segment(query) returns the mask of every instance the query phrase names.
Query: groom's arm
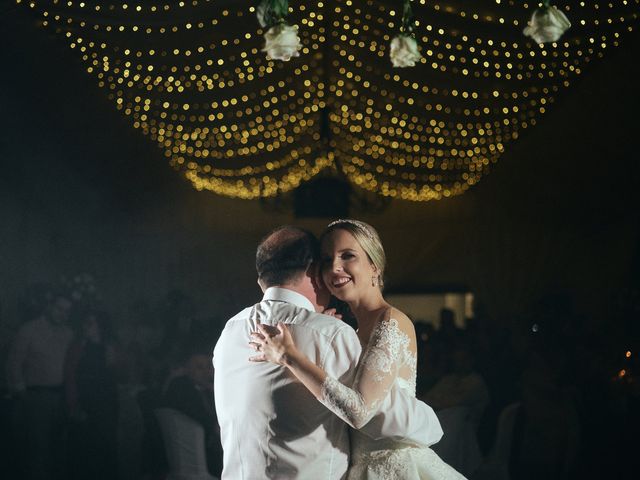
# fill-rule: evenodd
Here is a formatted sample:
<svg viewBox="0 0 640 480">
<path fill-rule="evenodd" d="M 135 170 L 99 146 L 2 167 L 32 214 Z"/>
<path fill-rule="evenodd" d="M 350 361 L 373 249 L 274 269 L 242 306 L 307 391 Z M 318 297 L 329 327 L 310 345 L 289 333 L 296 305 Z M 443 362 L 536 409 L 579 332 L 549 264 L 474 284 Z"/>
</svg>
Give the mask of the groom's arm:
<svg viewBox="0 0 640 480">
<path fill-rule="evenodd" d="M 400 442 L 421 446 L 430 446 L 438 442 L 444 434 L 439 421 L 433 409 L 423 402 L 410 395 L 407 391 L 399 388 L 392 388 L 376 414 L 360 431 L 373 439 L 390 438 Z"/>
</svg>

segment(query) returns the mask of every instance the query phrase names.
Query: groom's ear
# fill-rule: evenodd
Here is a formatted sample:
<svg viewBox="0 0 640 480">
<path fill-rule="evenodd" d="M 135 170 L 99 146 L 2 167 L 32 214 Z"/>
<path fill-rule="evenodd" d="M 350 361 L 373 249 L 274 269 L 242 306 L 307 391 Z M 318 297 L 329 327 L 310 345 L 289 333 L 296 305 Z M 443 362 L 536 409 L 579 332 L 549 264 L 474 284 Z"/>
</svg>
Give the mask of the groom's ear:
<svg viewBox="0 0 640 480">
<path fill-rule="evenodd" d="M 262 292 L 263 293 L 264 293 L 266 289 L 264 284 L 260 278 L 259 276 L 257 279 L 257 283 L 259 286 Z"/>
</svg>

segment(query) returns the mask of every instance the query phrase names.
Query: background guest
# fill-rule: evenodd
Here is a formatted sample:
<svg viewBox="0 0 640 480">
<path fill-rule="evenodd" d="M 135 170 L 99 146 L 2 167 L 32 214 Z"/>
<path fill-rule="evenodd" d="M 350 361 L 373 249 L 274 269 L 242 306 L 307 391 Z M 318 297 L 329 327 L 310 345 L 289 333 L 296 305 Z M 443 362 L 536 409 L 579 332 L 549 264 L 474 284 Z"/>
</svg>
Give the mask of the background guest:
<svg viewBox="0 0 640 480">
<path fill-rule="evenodd" d="M 184 374 L 175 376 L 170 382 L 163 397 L 162 406 L 180 411 L 197 422 L 204 428 L 208 468 L 211 474 L 220 476 L 222 469 L 222 450 L 218 425 L 213 400 L 213 367 L 211 359 L 211 353 L 204 350 L 191 350 L 185 357 L 184 364 Z"/>
<path fill-rule="evenodd" d="M 10 348 L 7 364 L 7 381 L 9 389 L 16 400 L 15 404 L 24 429 L 24 438 L 28 461 L 25 466 L 26 478 L 31 479 L 65 479 L 64 466 L 65 450 L 64 430 L 63 382 L 64 359 L 73 334 L 67 323 L 72 305 L 68 292 L 60 289 L 52 292 L 45 312 L 36 318 L 28 321 L 20 327 Z"/>
<path fill-rule="evenodd" d="M 75 312 L 76 336 L 67 353 L 65 364 L 65 385 L 66 401 L 70 419 L 69 434 L 69 479 L 114 479 L 117 475 L 116 446 L 118 411 L 118 393 L 115 375 L 113 370 L 114 352 L 113 341 L 105 314 L 91 309 Z"/>
<path fill-rule="evenodd" d="M 474 358 L 472 353 L 464 342 L 460 341 L 454 346 L 451 356 L 452 362 L 448 372 L 423 397 L 425 402 L 434 408 L 442 426 L 444 433 L 443 439 L 437 444 L 433 448 L 445 461 L 467 476 L 471 476 L 476 469 L 482 464 L 483 457 L 480 449 L 477 435 L 481 417 L 489 402 L 489 391 L 483 378 L 475 369 Z"/>
</svg>

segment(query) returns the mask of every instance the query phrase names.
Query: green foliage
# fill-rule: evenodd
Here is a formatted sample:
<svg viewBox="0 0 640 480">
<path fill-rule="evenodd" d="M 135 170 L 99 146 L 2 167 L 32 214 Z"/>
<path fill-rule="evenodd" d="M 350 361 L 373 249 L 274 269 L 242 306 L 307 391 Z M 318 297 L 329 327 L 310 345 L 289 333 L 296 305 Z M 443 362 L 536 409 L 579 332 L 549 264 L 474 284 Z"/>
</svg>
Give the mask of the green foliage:
<svg viewBox="0 0 640 480">
<path fill-rule="evenodd" d="M 257 16 L 259 24 L 263 28 L 269 28 L 284 21 L 284 17 L 288 14 L 288 0 L 261 0 L 257 8 Z"/>
<path fill-rule="evenodd" d="M 415 18 L 412 9 L 410 0 L 403 0 L 403 6 L 402 23 L 400 31 L 404 34 L 408 35 L 412 35 L 415 29 Z"/>
</svg>

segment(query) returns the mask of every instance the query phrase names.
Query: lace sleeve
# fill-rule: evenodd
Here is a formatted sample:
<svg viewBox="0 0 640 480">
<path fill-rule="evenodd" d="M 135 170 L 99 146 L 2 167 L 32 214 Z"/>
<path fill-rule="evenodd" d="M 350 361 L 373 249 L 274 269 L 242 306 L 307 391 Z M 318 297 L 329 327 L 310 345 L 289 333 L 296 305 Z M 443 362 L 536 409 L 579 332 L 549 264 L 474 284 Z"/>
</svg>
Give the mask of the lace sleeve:
<svg viewBox="0 0 640 480">
<path fill-rule="evenodd" d="M 408 348 L 409 338 L 400 328 L 397 320 L 392 319 L 379 322 L 374 331 L 358 367 L 353 388 L 348 387 L 335 379 L 327 376 L 322 385 L 320 401 L 327 407 L 352 427 L 358 429 L 365 425 L 376 412 L 381 401 L 385 398 L 396 379 L 401 361 L 402 352 Z"/>
</svg>

